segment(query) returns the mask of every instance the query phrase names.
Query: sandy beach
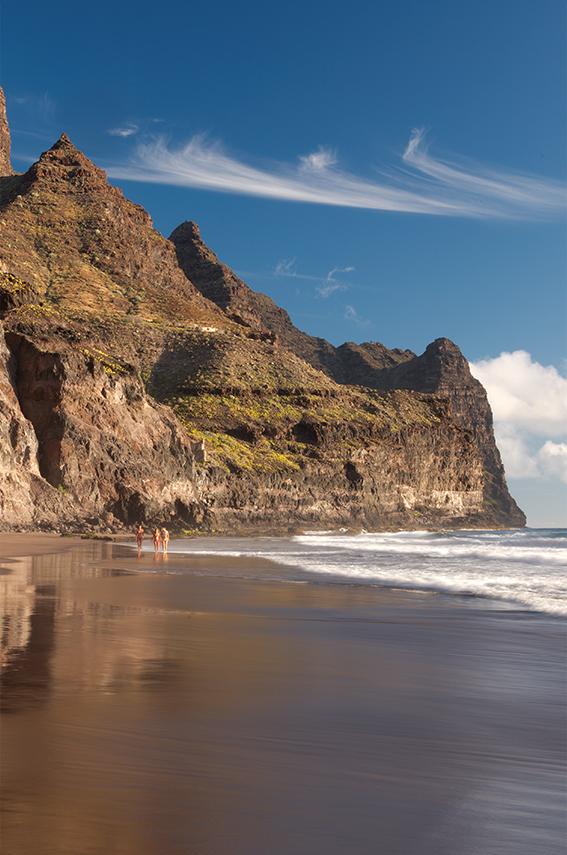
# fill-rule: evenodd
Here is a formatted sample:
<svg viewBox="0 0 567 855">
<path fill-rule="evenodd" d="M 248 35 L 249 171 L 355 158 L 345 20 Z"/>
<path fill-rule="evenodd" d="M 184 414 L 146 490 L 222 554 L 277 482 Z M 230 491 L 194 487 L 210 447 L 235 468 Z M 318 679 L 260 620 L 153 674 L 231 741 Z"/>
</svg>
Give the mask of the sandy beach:
<svg viewBox="0 0 567 855">
<path fill-rule="evenodd" d="M 146 552 L 140 559 L 124 545 L 43 535 L 2 535 L 0 590 L 3 617 L 2 842 L 5 853 L 56 855 L 293 855 L 371 855 L 558 855 L 565 850 L 565 625 L 558 618 L 460 598 L 356 586 L 272 581 L 266 560 L 250 557 L 171 555 L 166 562 Z M 256 579 L 245 578 L 252 563 Z"/>
</svg>

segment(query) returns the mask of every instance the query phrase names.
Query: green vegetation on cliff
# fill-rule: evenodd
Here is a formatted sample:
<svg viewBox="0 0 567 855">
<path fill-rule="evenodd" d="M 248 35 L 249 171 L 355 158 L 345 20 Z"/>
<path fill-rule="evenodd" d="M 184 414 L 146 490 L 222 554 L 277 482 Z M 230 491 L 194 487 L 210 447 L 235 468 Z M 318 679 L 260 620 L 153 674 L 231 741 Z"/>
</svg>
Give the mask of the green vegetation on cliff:
<svg viewBox="0 0 567 855">
<path fill-rule="evenodd" d="M 439 417 L 431 401 L 404 392 L 379 393 L 345 387 L 337 391 L 320 394 L 308 392 L 254 394 L 249 390 L 240 394 L 214 394 L 206 392 L 172 396 L 168 401 L 191 436 L 204 441 L 211 461 L 234 469 L 238 468 L 263 472 L 285 469 L 298 469 L 311 458 L 344 461 L 356 451 L 386 435 L 395 433 L 407 426 L 431 426 L 439 422 Z"/>
</svg>

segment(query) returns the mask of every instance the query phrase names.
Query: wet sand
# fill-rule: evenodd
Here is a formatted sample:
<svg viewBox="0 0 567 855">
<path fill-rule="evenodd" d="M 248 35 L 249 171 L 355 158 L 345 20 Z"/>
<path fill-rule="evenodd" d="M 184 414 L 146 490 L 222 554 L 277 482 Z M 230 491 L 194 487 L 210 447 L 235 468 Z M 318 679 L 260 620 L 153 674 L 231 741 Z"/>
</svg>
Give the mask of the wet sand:
<svg viewBox="0 0 567 855">
<path fill-rule="evenodd" d="M 3 536 L 3 554 L 15 556 L 0 579 L 5 665 L 2 682 L 2 846 L 5 853 L 55 855 L 342 855 L 553 855 L 564 852 L 566 647 L 565 623 L 555 618 L 490 606 L 480 601 L 330 584 L 311 585 L 241 579 L 252 559 L 171 556 L 166 565 L 145 554 L 140 561 L 122 546 L 41 536 Z M 194 575 L 168 574 L 189 565 Z"/>
</svg>

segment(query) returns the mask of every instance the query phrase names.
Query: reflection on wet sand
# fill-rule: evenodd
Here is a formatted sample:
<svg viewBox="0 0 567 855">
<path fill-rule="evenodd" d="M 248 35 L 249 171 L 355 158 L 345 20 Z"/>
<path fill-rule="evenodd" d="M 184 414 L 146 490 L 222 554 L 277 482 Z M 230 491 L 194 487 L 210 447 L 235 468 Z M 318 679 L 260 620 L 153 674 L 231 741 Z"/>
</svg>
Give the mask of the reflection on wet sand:
<svg viewBox="0 0 567 855">
<path fill-rule="evenodd" d="M 564 637 L 558 620 L 507 614 L 421 597 L 364 589 L 241 580 L 244 563 L 201 558 L 192 562 L 193 575 L 168 574 L 181 568 L 184 559 L 171 555 L 167 570 L 148 555 L 139 560 L 108 544 L 89 544 L 58 555 L 37 556 L 12 566 L 15 573 L 2 577 L 3 593 L 6 663 L 3 685 L 4 849 L 20 853 L 151 855 L 265 855 L 299 855 L 382 852 L 386 855 L 469 855 L 558 853 L 562 850 Z"/>
<path fill-rule="evenodd" d="M 0 696 L 0 708 L 3 713 L 36 707 L 46 700 L 50 684 L 50 662 L 54 644 L 54 630 L 55 588 L 50 584 L 31 589 L 26 587 L 26 597 L 33 608 L 24 615 L 20 612 L 9 614 L 7 623 L 14 631 L 6 633 L 7 643 L 3 650 L 2 692 Z"/>
<path fill-rule="evenodd" d="M 45 583 L 53 585 L 60 579 L 72 579 L 78 576 L 106 574 L 110 572 L 92 563 L 95 558 L 98 564 L 112 556 L 112 544 L 102 543 L 84 550 L 42 555 L 27 556 L 6 560 L 0 570 L 0 622 L 2 630 L 0 637 L 0 665 L 7 666 L 15 653 L 24 649 L 29 640 L 38 592 L 45 597 L 51 596 L 45 591 Z"/>
<path fill-rule="evenodd" d="M 5 666 L 8 662 L 11 655 L 24 649 L 29 639 L 31 628 L 31 619 L 35 604 L 35 587 L 31 582 L 31 573 L 32 557 L 13 560 L 9 570 L 0 571 L 0 613 L 1 625 L 0 648 L 0 665 Z"/>
</svg>

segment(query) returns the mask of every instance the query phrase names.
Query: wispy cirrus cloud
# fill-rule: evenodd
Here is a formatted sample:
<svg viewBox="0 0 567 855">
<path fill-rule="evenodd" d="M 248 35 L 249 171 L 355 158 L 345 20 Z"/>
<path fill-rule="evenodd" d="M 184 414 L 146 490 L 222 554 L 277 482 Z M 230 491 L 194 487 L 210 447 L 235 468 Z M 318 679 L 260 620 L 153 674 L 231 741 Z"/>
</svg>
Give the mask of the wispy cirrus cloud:
<svg viewBox="0 0 567 855">
<path fill-rule="evenodd" d="M 350 266 L 345 267 L 336 267 L 327 273 L 325 279 L 317 289 L 320 296 L 325 299 L 335 292 L 347 290 L 349 286 L 349 284 L 337 279 L 337 274 L 350 273 L 354 271 L 354 267 Z"/>
<path fill-rule="evenodd" d="M 452 160 L 431 156 L 422 130 L 414 130 L 398 164 L 383 165 L 375 169 L 372 177 L 359 176 L 341 167 L 335 151 L 322 147 L 312 153 L 299 157 L 295 163 L 274 163 L 263 167 L 253 165 L 228 154 L 219 142 L 210 142 L 204 135 L 197 135 L 181 148 L 170 148 L 164 136 L 138 145 L 130 161 L 108 168 L 109 175 L 117 179 L 166 184 L 290 201 L 376 210 L 444 216 L 487 218 L 493 217 L 522 219 L 554 216 L 566 209 L 567 193 L 564 185 L 551 179 L 489 169 L 473 162 Z"/>
<path fill-rule="evenodd" d="M 11 96 L 10 101 L 22 108 L 25 117 L 43 125 L 49 125 L 54 121 L 56 112 L 56 103 L 46 90 L 42 92 L 28 93 Z"/>
<path fill-rule="evenodd" d="M 107 133 L 112 136 L 126 138 L 137 134 L 139 130 L 139 126 L 133 123 L 128 123 L 123 126 L 111 128 L 107 130 Z"/>
<path fill-rule="evenodd" d="M 346 290 L 350 287 L 349 283 L 342 281 L 337 278 L 337 274 L 347 274 L 353 272 L 355 268 L 351 266 L 341 267 L 334 267 L 324 276 L 318 276 L 310 274 L 299 273 L 296 268 L 296 258 L 290 259 L 281 259 L 276 265 L 273 274 L 276 278 L 288 278 L 302 280 L 315 283 L 317 293 L 321 298 L 325 299 L 338 291 L 342 291 Z"/>
<path fill-rule="evenodd" d="M 298 273 L 295 268 L 296 262 L 296 258 L 290 258 L 288 259 L 282 259 L 278 261 L 274 269 L 274 276 L 279 277 L 299 278 L 311 280 L 318 278 L 311 275 L 303 274 Z"/>
<path fill-rule="evenodd" d="M 41 92 L 22 92 L 9 96 L 8 103 L 12 140 L 12 160 L 26 164 L 37 161 L 37 152 L 29 154 L 29 147 L 35 147 L 36 142 L 43 144 L 53 142 L 56 132 L 57 104 L 47 91 Z"/>
<path fill-rule="evenodd" d="M 307 155 L 299 157 L 300 167 L 304 172 L 317 171 L 335 166 L 338 162 L 336 152 L 330 149 L 320 146 L 317 151 Z"/>
<path fill-rule="evenodd" d="M 403 156 L 404 162 L 425 176 L 457 191 L 477 197 L 480 203 L 492 201 L 495 205 L 502 204 L 519 209 L 536 210 L 542 213 L 565 209 L 567 201 L 567 187 L 559 183 L 532 176 L 502 172 L 476 166 L 472 163 L 463 160 L 460 167 L 454 163 L 434 159 L 429 155 L 423 129 L 414 129 Z"/>
<path fill-rule="evenodd" d="M 357 326 L 364 327 L 369 326 L 370 322 L 367 318 L 362 317 L 356 309 L 351 305 L 346 304 L 344 308 L 343 318 L 346 320 L 356 324 Z"/>
</svg>

